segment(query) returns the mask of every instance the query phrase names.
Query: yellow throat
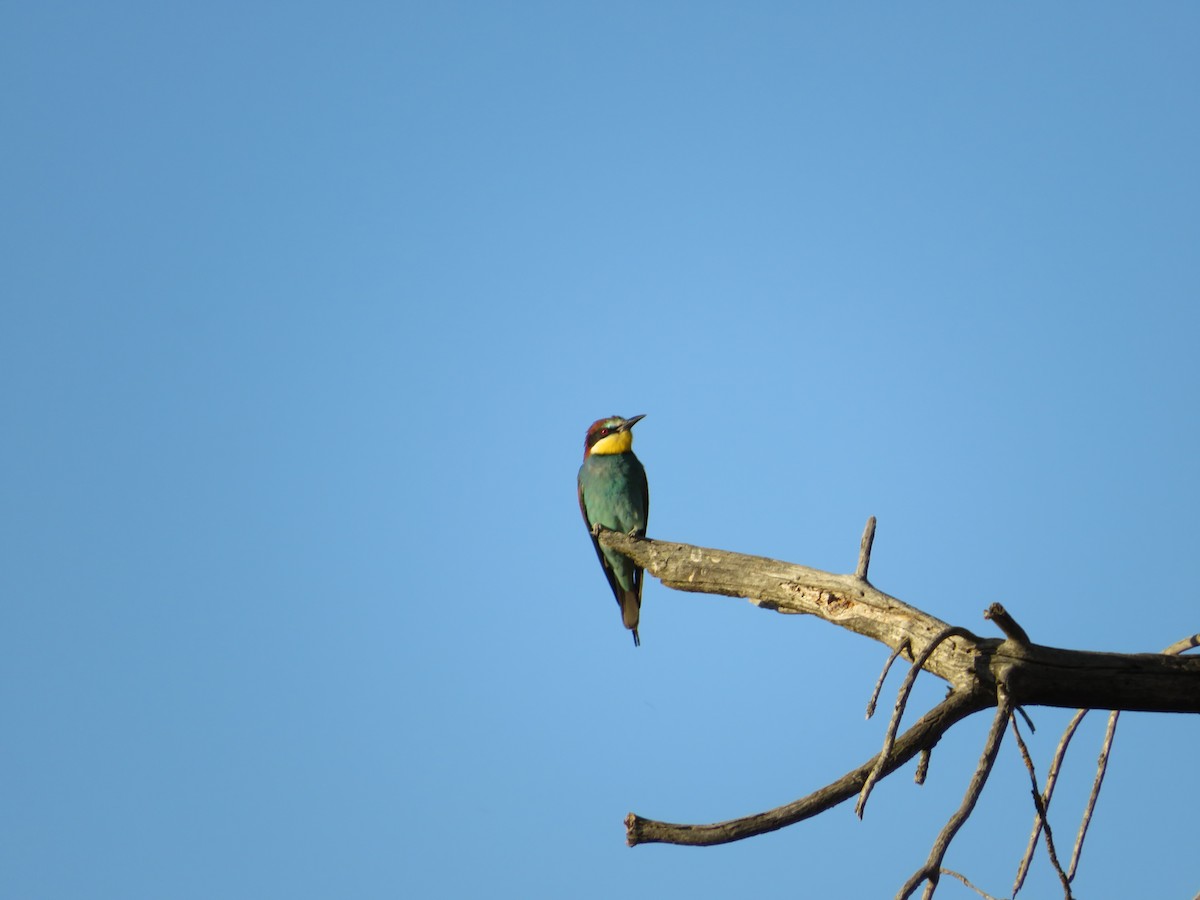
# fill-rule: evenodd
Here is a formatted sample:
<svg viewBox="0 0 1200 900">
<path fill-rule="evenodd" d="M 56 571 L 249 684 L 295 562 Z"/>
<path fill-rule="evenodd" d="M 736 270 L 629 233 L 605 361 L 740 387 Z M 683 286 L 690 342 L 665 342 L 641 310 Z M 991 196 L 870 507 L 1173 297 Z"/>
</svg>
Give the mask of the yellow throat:
<svg viewBox="0 0 1200 900">
<path fill-rule="evenodd" d="M 608 435 L 596 442 L 592 447 L 590 453 L 596 455 L 621 454 L 631 450 L 633 437 L 632 432 L 627 430 Z"/>
</svg>

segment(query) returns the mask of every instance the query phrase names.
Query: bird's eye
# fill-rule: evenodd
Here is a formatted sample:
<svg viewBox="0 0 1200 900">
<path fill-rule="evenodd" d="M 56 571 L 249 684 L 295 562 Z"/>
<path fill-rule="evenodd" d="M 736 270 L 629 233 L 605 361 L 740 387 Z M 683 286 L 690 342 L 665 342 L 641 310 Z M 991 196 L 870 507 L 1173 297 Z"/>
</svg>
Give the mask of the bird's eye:
<svg viewBox="0 0 1200 900">
<path fill-rule="evenodd" d="M 601 436 L 605 436 L 609 434 L 609 430 L 608 428 L 604 428 L 600 431 Z"/>
</svg>

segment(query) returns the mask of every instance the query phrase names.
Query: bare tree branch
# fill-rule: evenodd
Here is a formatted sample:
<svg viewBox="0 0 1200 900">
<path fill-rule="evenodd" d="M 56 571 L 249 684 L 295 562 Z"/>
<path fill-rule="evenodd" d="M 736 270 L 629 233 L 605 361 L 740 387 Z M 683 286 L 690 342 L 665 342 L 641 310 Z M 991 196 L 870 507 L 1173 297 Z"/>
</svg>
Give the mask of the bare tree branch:
<svg viewBox="0 0 1200 900">
<path fill-rule="evenodd" d="M 975 773 L 969 784 L 962 803 L 946 824 L 936 840 L 925 865 L 913 874 L 897 894 L 897 900 L 906 900 L 922 882 L 928 883 L 922 897 L 930 898 L 936 888 L 941 872 L 941 863 L 951 841 L 970 815 L 980 795 L 994 764 L 1011 710 L 1011 701 L 1002 686 L 998 696 L 996 713 Z"/>
<path fill-rule="evenodd" d="M 861 539 L 859 555 L 855 575 L 859 580 L 867 581 L 870 560 L 876 529 L 876 516 L 870 516 L 867 522 Z"/>
<path fill-rule="evenodd" d="M 1031 642 L 1026 632 L 1012 617 L 1000 603 L 992 603 L 984 613 L 984 618 L 993 621 L 1008 638 L 1023 646 L 1029 646 Z"/>
<path fill-rule="evenodd" d="M 915 660 L 901 686 L 889 725 L 886 732 L 882 751 L 878 757 L 878 761 L 862 788 L 855 812 L 861 820 L 866 803 L 874 786 L 881 776 L 892 747 L 907 700 L 918 674 L 931 655 L 943 641 L 955 636 L 971 636 L 964 628 L 948 627 L 937 635 Z"/>
<path fill-rule="evenodd" d="M 1047 811 L 1056 785 L 1058 776 L 1067 748 L 1079 725 L 1088 711 L 1081 708 L 1073 717 L 1066 728 L 1057 748 L 1047 775 L 1046 786 L 1042 794 L 1042 809 Z M 1024 855 L 1019 866 L 1012 893 L 1013 899 L 1019 893 L 1026 877 L 1042 828 L 1043 816 L 1035 813 L 1034 826 Z"/>
<path fill-rule="evenodd" d="M 1169 646 L 1162 651 L 1165 655 L 1179 655 L 1190 649 L 1200 646 L 1200 632 L 1182 639 Z"/>
<path fill-rule="evenodd" d="M 941 873 L 955 878 L 965 885 L 969 889 L 980 895 L 983 900 L 999 900 L 999 899 L 981 889 L 968 880 L 963 874 L 945 868 L 941 868 Z"/>
<path fill-rule="evenodd" d="M 841 803 L 857 794 L 881 758 L 877 755 L 836 781 L 792 803 L 754 815 L 712 824 L 696 825 L 676 824 L 647 819 L 630 812 L 625 820 L 628 846 L 658 842 L 699 846 L 722 844 L 773 831 L 814 816 Z M 959 721 L 987 706 L 974 695 L 959 693 L 948 697 L 924 715 L 907 731 L 897 739 L 884 765 L 884 775 L 903 765 L 922 750 L 933 747 L 947 730 Z"/>
<path fill-rule="evenodd" d="M 895 648 L 890 654 L 876 683 L 870 699 L 867 706 L 866 717 L 869 720 L 874 714 L 880 692 L 892 665 L 898 656 L 903 652 L 907 652 L 911 653 L 908 643 L 904 642 Z"/>
<path fill-rule="evenodd" d="M 1105 774 L 1119 715 L 1119 711 L 1114 710 L 1110 715 L 1104 741 L 1102 745 L 1097 765 L 1097 771 L 1087 805 L 1082 818 L 1067 877 L 1072 880 L 1075 874 L 1081 851 Z"/>
<path fill-rule="evenodd" d="M 1057 748 L 1048 772 L 1046 786 L 1041 797 L 1042 809 L 1048 809 L 1067 748 L 1075 732 L 1088 710 L 1079 709 L 1068 724 Z M 1041 832 L 1043 817 L 1035 814 L 1034 826 L 1024 855 L 1019 865 L 1011 896 L 1016 897 L 1024 883 Z M 1069 879 L 1073 880 L 1083 840 L 1103 775 L 1103 771 L 1098 771 L 1097 777 L 1072 856 Z M 1179 655 L 1200 645 L 1200 634 L 1193 634 L 1168 646 L 1162 651 L 1164 655 Z M 1110 716 L 1110 720 L 1098 765 L 1106 766 L 1113 739 L 1117 715 L 1115 710 Z"/>
<path fill-rule="evenodd" d="M 952 626 L 875 588 L 867 579 L 876 523 L 872 516 L 863 533 L 855 574 L 840 575 L 776 560 L 600 530 L 596 538 L 604 546 L 625 554 L 668 587 L 684 591 L 743 597 L 759 607 L 783 613 L 812 615 L 882 643 L 893 650 L 868 707 L 869 717 L 893 659 L 923 646 L 901 688 L 881 751 L 869 761 L 808 796 L 765 812 L 711 824 L 673 824 L 629 814 L 625 821 L 629 845 L 658 842 L 694 845 L 721 844 L 772 831 L 819 814 L 859 793 L 859 815 L 874 784 L 920 754 L 916 780 L 923 781 L 930 751 L 950 727 L 979 710 L 995 707 L 996 713 L 976 770 L 961 805 L 941 831 L 924 866 L 909 879 L 898 896 L 907 898 L 923 883 L 930 898 L 943 871 L 988 898 L 962 876 L 940 867 L 950 843 L 971 813 L 988 778 L 1010 718 L 1034 786 L 1035 826 L 1012 893 L 1020 890 L 1039 835 L 1045 831 L 1051 856 L 1067 893 L 1101 784 L 1112 740 L 1112 722 L 1068 874 L 1058 866 L 1047 818 L 1049 803 L 1068 744 L 1086 708 L 1192 713 L 1200 712 L 1200 656 L 1182 657 L 1177 655 L 1200 645 L 1200 633 L 1175 643 L 1163 654 L 1123 654 L 1061 649 L 1035 644 L 1001 604 L 993 604 L 986 613 L 1007 638 L 983 638 L 960 626 Z M 1036 791 L 1036 774 L 1012 713 L 1025 707 L 1036 705 L 1081 709 L 1062 738 L 1041 796 Z M 922 668 L 950 684 L 948 696 L 896 738 L 912 684 Z"/>
<path fill-rule="evenodd" d="M 1039 793 L 1035 768 L 1027 747 L 1020 733 L 1016 718 L 1012 717 L 1011 724 L 1015 739 L 1031 780 L 1031 790 L 1036 813 L 1045 835 L 1048 855 L 1063 887 L 1066 900 L 1072 900 L 1069 878 L 1059 863 L 1047 814 L 1047 808 Z"/>
<path fill-rule="evenodd" d="M 923 785 L 926 779 L 931 756 L 931 749 L 923 749 L 919 755 L 917 767 L 914 774 L 914 782 L 919 785 Z"/>
<path fill-rule="evenodd" d="M 1022 648 L 1015 642 L 980 638 L 965 632 L 942 643 L 926 663 L 925 670 L 947 681 L 954 690 L 980 691 L 994 698 L 996 684 L 1004 679 L 1016 705 L 1135 710 L 1157 712 L 1200 712 L 1200 658 L 1171 656 L 1156 653 L 1126 654 L 1060 649 L 1034 644 Z M 851 574 L 840 575 L 767 558 L 689 545 L 635 537 L 603 529 L 597 537 L 601 544 L 629 556 L 665 585 L 678 590 L 748 598 L 759 607 L 785 613 L 810 614 L 894 648 L 907 639 L 913 647 L 928 645 L 948 624 L 889 595 Z"/>
</svg>

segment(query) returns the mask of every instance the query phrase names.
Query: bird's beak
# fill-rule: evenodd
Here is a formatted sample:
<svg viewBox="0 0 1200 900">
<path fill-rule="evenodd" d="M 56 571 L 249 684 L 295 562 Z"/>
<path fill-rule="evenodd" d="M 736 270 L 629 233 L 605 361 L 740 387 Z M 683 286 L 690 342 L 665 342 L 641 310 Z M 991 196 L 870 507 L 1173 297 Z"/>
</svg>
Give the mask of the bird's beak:
<svg viewBox="0 0 1200 900">
<path fill-rule="evenodd" d="M 632 428 L 632 426 L 645 417 L 645 414 L 641 414 L 628 418 L 620 427 L 619 431 L 627 431 Z"/>
</svg>

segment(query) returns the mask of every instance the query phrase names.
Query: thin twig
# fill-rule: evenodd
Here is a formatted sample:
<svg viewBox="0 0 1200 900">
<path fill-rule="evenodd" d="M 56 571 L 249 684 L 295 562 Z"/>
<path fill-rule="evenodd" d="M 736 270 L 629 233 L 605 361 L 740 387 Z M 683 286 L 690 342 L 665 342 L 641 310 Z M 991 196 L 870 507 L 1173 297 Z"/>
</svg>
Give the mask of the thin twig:
<svg viewBox="0 0 1200 900">
<path fill-rule="evenodd" d="M 1004 633 L 1010 639 L 1022 646 L 1029 646 L 1031 642 L 1026 632 L 1012 617 L 1000 603 L 992 603 L 984 613 L 984 618 L 993 621 Z"/>
<path fill-rule="evenodd" d="M 1072 881 L 1076 873 L 1083 845 L 1106 772 L 1107 765 L 1111 752 L 1120 711 L 1114 709 L 1110 715 L 1103 744 L 1097 762 L 1097 771 L 1085 811 L 1082 818 L 1067 877 Z M 1190 649 L 1200 645 L 1200 634 L 1194 634 L 1178 641 L 1164 649 L 1163 655 L 1179 655 Z M 1071 724 L 1076 726 L 1086 710 L 1080 710 Z M 1063 751 L 1068 738 L 1064 736 Z M 1048 805 L 1048 797 L 1042 802 Z M 1047 791 L 1051 790 L 1048 783 Z M 1046 822 L 1047 832 L 1049 827 Z"/>
<path fill-rule="evenodd" d="M 1070 879 L 1062 869 L 1057 856 L 1053 841 L 1052 830 L 1046 815 L 1046 810 L 1037 791 L 1035 780 L 1031 793 L 1037 815 L 1042 819 L 1045 838 L 1049 857 L 1064 889 L 1064 900 L 1074 900 L 1070 884 Z"/>
<path fill-rule="evenodd" d="M 923 785 L 927 777 L 931 754 L 931 749 L 925 749 L 919 754 L 917 767 L 914 774 L 914 782 L 919 785 Z"/>
<path fill-rule="evenodd" d="M 874 714 L 879 695 L 892 665 L 899 655 L 906 650 L 911 652 L 909 639 L 904 639 L 892 652 L 887 660 L 877 681 L 867 707 L 866 718 L 870 719 Z"/>
<path fill-rule="evenodd" d="M 1066 900 L 1072 900 L 1070 882 L 1058 859 L 1047 814 L 1047 809 L 1038 790 L 1036 774 L 1031 756 L 1019 730 L 1017 719 L 1013 717 L 1011 723 L 1015 739 L 1031 780 L 1031 792 L 1037 816 L 1043 828 L 1046 840 L 1047 851 L 1052 864 L 1062 883 Z"/>
<path fill-rule="evenodd" d="M 1097 771 L 1087 805 L 1082 818 L 1067 877 L 1068 881 L 1074 880 L 1082 849 L 1106 771 L 1120 710 L 1113 710 L 1110 715 L 1103 744 L 1097 761 Z M 1073 718 L 1061 741 L 1047 780 L 1047 786 L 1041 798 L 1042 809 L 1048 807 L 1060 764 L 1070 739 L 1087 710 L 1079 710 Z M 1040 816 L 1031 836 L 1029 847 L 1019 869 L 1013 892 L 1014 898 L 1023 883 L 1044 816 Z M 1163 655 L 1178 655 L 1200 645 L 1200 634 L 1194 634 L 1178 641 L 1164 649 Z"/>
<path fill-rule="evenodd" d="M 984 900 L 1001 900 L 984 891 L 972 883 L 962 874 L 944 867 L 940 870 L 942 874 L 952 876 L 961 882 L 969 889 L 977 893 Z"/>
<path fill-rule="evenodd" d="M 939 645 L 949 638 L 957 636 L 969 636 L 971 632 L 960 627 L 950 626 L 939 632 L 914 661 L 900 688 L 893 714 L 887 729 L 882 750 L 878 758 L 878 763 L 863 786 L 856 807 L 856 815 L 861 819 L 869 796 L 882 773 L 892 747 L 907 700 L 917 676 L 926 662 Z"/>
<path fill-rule="evenodd" d="M 913 874 L 897 894 L 897 900 L 907 900 L 922 882 L 928 882 L 923 897 L 927 900 L 932 896 L 941 873 L 941 863 L 951 841 L 970 815 L 992 770 L 1011 711 L 1011 701 L 1007 691 L 999 684 L 996 713 L 976 770 L 969 784 L 962 803 L 943 828 L 935 842 L 925 865 Z"/>
<path fill-rule="evenodd" d="M 1088 710 L 1082 709 L 1077 711 L 1065 730 L 1057 748 L 1047 775 L 1046 785 L 1042 795 L 1043 809 L 1048 809 L 1067 748 L 1078 727 Z M 1014 899 L 1023 886 L 1042 828 L 1042 817 L 1035 814 L 1034 824 L 1025 853 L 1019 865 L 1018 872 L 1014 882 L 1012 895 Z"/>
<path fill-rule="evenodd" d="M 1120 710 L 1113 710 L 1110 715 L 1103 744 L 1097 761 L 1097 771 L 1086 809 L 1082 818 L 1076 844 L 1073 851 L 1068 878 L 1073 879 L 1076 873 L 1083 844 L 1106 771 L 1108 760 L 1110 755 Z M 1170 645 L 1161 652 L 1165 655 L 1179 655 L 1200 645 L 1200 632 L 1186 637 Z M 1081 718 L 1084 711 L 1082 709 L 1076 717 Z M 1196 900 L 1200 900 L 1199 893 Z"/>
<path fill-rule="evenodd" d="M 780 829 L 817 815 L 855 796 L 880 760 L 875 756 L 837 780 L 806 796 L 780 807 L 737 819 L 708 824 L 678 824 L 649 819 L 630 813 L 625 817 L 626 839 L 629 846 L 660 842 L 693 846 L 709 846 L 741 840 Z M 990 698 L 977 692 L 964 691 L 953 693 L 926 713 L 896 740 L 892 754 L 885 764 L 884 776 L 894 772 L 924 749 L 935 746 L 944 733 L 964 718 L 990 706 Z"/>
<path fill-rule="evenodd" d="M 1025 854 L 1020 864 L 1014 884 L 1012 897 L 1016 897 L 1024 882 L 1056 783 L 1058 775 L 1068 744 L 1088 710 L 1080 709 L 1075 714 L 1065 730 L 1057 749 L 1047 776 L 1046 786 L 1041 796 L 1041 809 L 1037 815 Z M 1074 878 L 1085 837 L 1104 776 L 1113 741 L 1119 711 L 1113 711 L 1110 716 L 1105 738 L 1098 761 L 1098 769 L 1086 810 L 1082 819 L 1067 878 L 1068 882 Z M 1170 645 L 1161 652 L 1165 655 L 1179 655 L 1200 645 L 1200 632 L 1181 639 Z"/>
<path fill-rule="evenodd" d="M 1200 633 L 1182 639 L 1174 643 L 1162 651 L 1163 654 L 1170 655 L 1178 655 L 1190 649 L 1200 646 Z"/>
<path fill-rule="evenodd" d="M 1097 763 L 1097 771 L 1090 796 L 1081 822 L 1068 873 L 1070 879 L 1074 878 L 1086 834 L 1104 777 L 1119 715 L 1119 710 L 1114 710 L 1110 715 L 1105 737 Z"/>
<path fill-rule="evenodd" d="M 869 516 L 861 539 L 859 555 L 855 575 L 859 580 L 867 580 L 869 565 L 876 528 L 876 516 Z"/>
<path fill-rule="evenodd" d="M 1097 761 L 1097 771 L 1087 805 L 1080 826 L 1070 865 L 1068 876 L 1071 880 L 1075 876 L 1084 841 L 1106 771 L 1108 760 L 1110 755 L 1120 710 L 1113 710 L 1110 715 L 1103 744 Z M 1184 638 L 1170 645 L 1162 651 L 1164 655 L 1179 655 L 1190 649 L 1200 646 L 1200 632 Z M 1082 718 L 1083 709 L 1077 714 L 1077 718 Z"/>
</svg>

